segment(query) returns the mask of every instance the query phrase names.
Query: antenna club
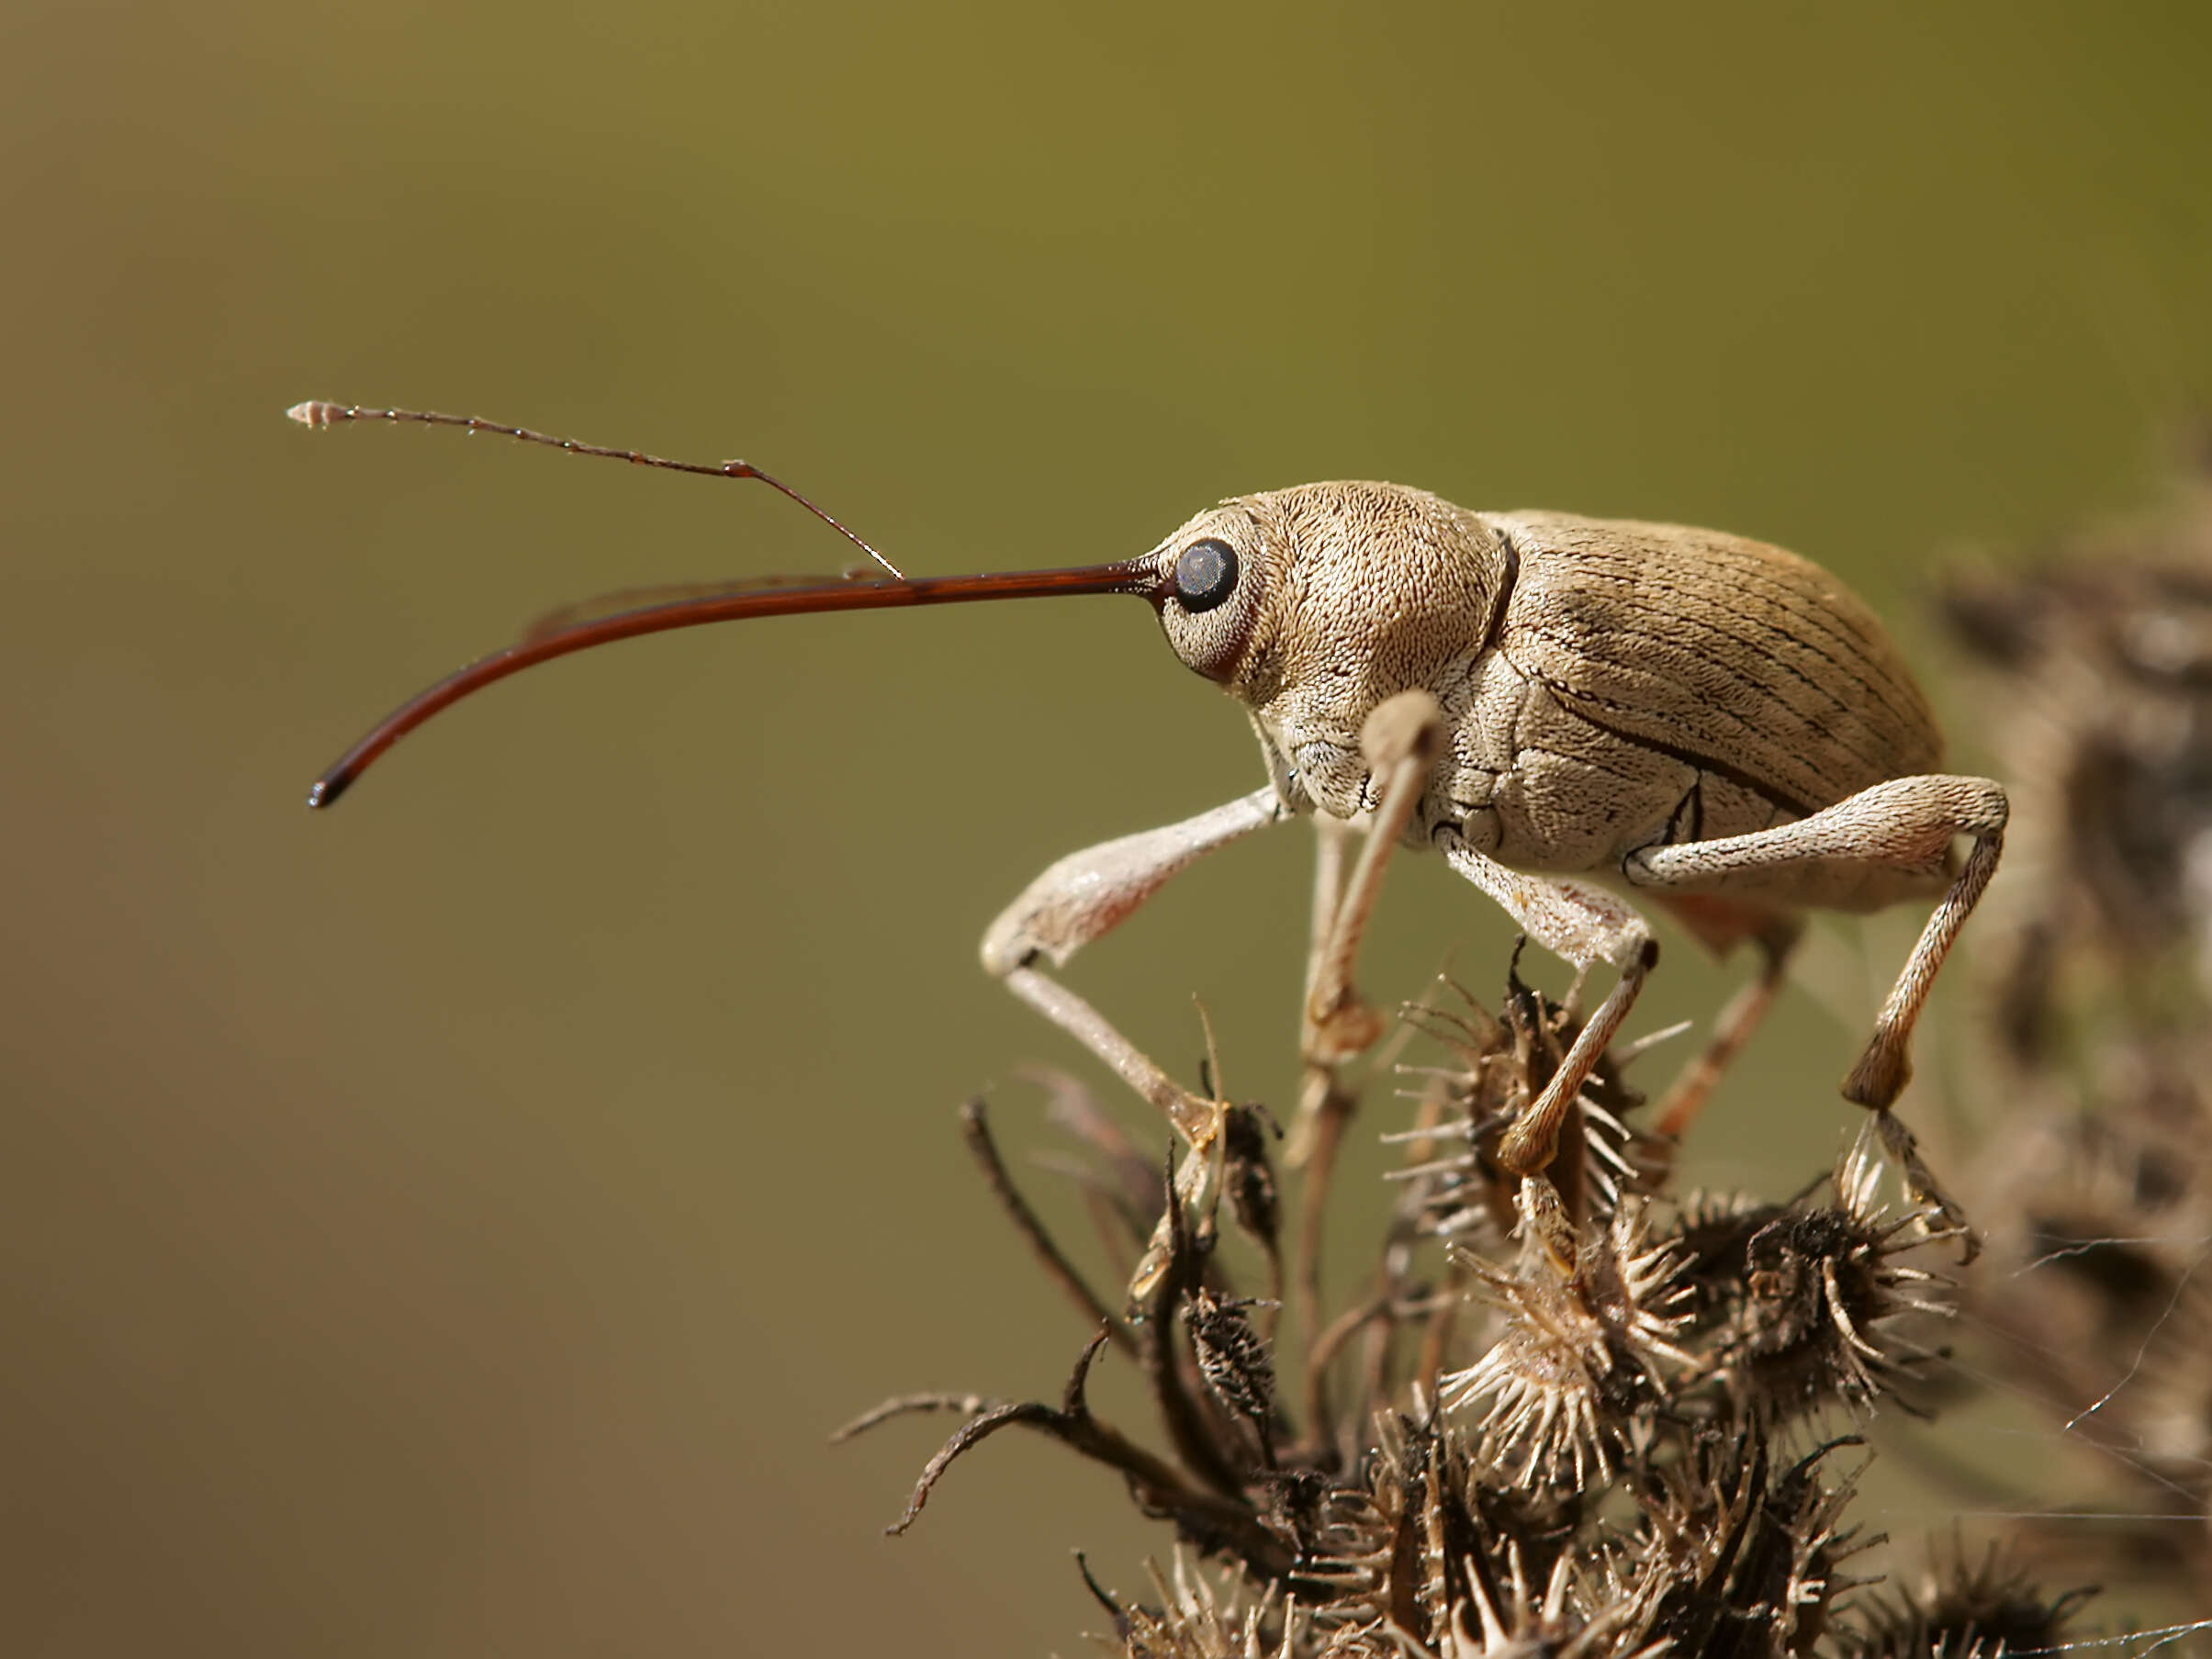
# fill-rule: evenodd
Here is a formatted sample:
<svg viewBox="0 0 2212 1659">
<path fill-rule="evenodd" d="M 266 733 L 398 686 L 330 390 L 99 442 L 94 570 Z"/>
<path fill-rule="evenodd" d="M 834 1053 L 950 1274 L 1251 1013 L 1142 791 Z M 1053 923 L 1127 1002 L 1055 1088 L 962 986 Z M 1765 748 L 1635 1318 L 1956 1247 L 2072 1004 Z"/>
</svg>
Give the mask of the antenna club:
<svg viewBox="0 0 2212 1659">
<path fill-rule="evenodd" d="M 290 420 L 313 429 L 325 429 L 350 418 L 343 406 L 322 400 L 306 400 L 290 407 L 286 412 Z"/>
</svg>

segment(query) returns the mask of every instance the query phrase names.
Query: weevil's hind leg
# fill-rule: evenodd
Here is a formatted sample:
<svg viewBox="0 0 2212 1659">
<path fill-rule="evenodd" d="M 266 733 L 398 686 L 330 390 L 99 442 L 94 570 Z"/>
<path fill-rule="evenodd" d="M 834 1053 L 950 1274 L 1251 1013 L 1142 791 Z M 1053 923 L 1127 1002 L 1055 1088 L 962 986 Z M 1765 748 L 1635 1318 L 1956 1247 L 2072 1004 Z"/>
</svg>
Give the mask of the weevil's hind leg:
<svg viewBox="0 0 2212 1659">
<path fill-rule="evenodd" d="M 1657 947 L 1643 916 L 1619 898 L 1586 882 L 1513 871 L 1466 846 L 1456 835 L 1445 830 L 1436 841 L 1451 868 L 1480 887 L 1543 946 L 1584 971 L 1602 961 L 1621 973 L 1611 992 L 1585 1023 L 1539 1098 L 1526 1108 L 1499 1141 L 1499 1163 L 1513 1174 L 1527 1176 L 1545 1169 L 1555 1157 L 1561 1129 L 1584 1083 L 1619 1031 L 1657 957 Z"/>
<path fill-rule="evenodd" d="M 1879 1016 L 1871 1039 L 1842 1087 L 1845 1097 L 1881 1112 L 1892 1105 L 1910 1077 L 1909 1041 L 1936 974 L 1992 876 L 2001 855 L 2008 808 L 2003 787 L 1989 779 L 1927 774 L 1881 783 L 1802 820 L 1739 836 L 1643 849 L 1626 859 L 1623 871 L 1633 884 L 1691 891 L 1752 872 L 1821 864 L 1886 867 L 1907 871 L 1941 872 L 1954 837 L 1971 835 L 1974 846 L 1926 924 Z"/>
<path fill-rule="evenodd" d="M 1788 962 L 1803 933 L 1802 922 L 1793 914 L 1770 908 L 1687 895 L 1661 895 L 1658 901 L 1690 931 L 1719 952 L 1747 937 L 1757 946 L 1762 958 L 1758 974 L 1736 992 L 1716 1019 L 1705 1047 L 1678 1074 L 1651 1118 L 1654 1132 L 1678 1141 L 1690 1127 L 1719 1081 L 1767 1014 L 1786 980 Z"/>
<path fill-rule="evenodd" d="M 982 963 L 1012 991 L 1083 1044 L 1163 1113 L 1196 1146 L 1210 1133 L 1210 1115 L 1200 1103 L 1110 1025 L 1089 1003 L 1034 965 L 1040 957 L 1060 968 L 1082 947 L 1109 931 L 1185 868 L 1209 852 L 1292 815 L 1271 785 L 1180 823 L 1109 841 L 1063 858 L 1041 873 L 990 926 L 981 946 Z"/>
<path fill-rule="evenodd" d="M 2001 791 L 1994 821 L 1974 834 L 1975 843 L 1959 875 L 1930 916 L 1880 1014 L 1867 1048 L 1841 1087 L 1845 1097 L 1877 1110 L 1886 1110 L 1902 1092 L 1910 1076 L 1909 1041 L 1936 975 L 1996 869 L 2002 852 L 2004 806 Z"/>
</svg>

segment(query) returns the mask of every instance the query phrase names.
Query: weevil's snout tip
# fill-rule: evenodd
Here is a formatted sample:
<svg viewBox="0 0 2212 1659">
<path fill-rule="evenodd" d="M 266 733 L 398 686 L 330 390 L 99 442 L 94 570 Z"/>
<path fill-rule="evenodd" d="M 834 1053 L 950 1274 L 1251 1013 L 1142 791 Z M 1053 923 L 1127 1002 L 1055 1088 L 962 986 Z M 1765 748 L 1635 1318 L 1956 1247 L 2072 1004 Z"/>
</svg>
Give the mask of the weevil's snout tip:
<svg viewBox="0 0 2212 1659">
<path fill-rule="evenodd" d="M 332 775 L 317 779 L 307 791 L 305 805 L 311 811 L 322 810 L 331 805 L 343 794 L 351 780 L 341 775 Z"/>
</svg>

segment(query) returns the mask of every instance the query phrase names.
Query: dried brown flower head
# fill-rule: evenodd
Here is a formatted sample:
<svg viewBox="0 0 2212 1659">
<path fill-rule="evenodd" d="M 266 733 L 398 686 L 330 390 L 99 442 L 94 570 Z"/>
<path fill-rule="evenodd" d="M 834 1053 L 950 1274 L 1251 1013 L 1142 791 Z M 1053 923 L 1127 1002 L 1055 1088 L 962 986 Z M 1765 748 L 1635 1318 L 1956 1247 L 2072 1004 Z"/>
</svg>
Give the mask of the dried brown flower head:
<svg viewBox="0 0 2212 1659">
<path fill-rule="evenodd" d="M 1915 1581 L 1869 1599 L 1845 1636 L 1842 1649 L 1848 1659 L 1987 1659 L 2052 1652 L 2065 1646 L 2067 1621 L 2094 1591 L 2080 1588 L 2053 1597 L 2037 1589 L 2027 1571 L 1992 1546 L 1974 1565 L 1957 1553 L 1948 1564 L 1931 1565 Z"/>
<path fill-rule="evenodd" d="M 1510 977 L 1501 1016 L 1467 1000 L 1443 1023 L 1461 1064 L 1420 1071 L 1396 1206 L 1371 1283 L 1334 1314 L 1314 1299 L 1309 1250 L 1284 1251 L 1279 1210 L 1316 1226 L 1310 1165 L 1281 1191 L 1260 1114 L 1224 1110 L 1212 1181 L 1151 1169 L 1074 1084 L 1052 1079 L 1053 1119 L 1080 1147 L 1075 1172 L 1106 1242 L 1143 1294 L 1125 1316 L 1110 1313 L 1048 1236 L 1005 1171 L 979 1106 L 966 1114 L 971 1146 L 1017 1228 L 1096 1329 L 1057 1404 L 929 1395 L 890 1402 L 856 1428 L 923 1408 L 959 1410 L 965 1423 L 925 1470 L 903 1527 L 956 1461 L 1004 1428 L 1041 1432 L 1122 1475 L 1142 1509 L 1171 1523 L 1179 1549 L 1146 1600 L 1101 1594 L 1122 1653 L 1184 1656 L 1604 1655 L 1841 1653 L 1839 1600 L 1861 1580 L 1841 1565 L 1864 1546 L 1845 1519 L 1857 1477 L 1827 1474 L 1833 1448 L 1785 1452 L 1774 1436 L 1830 1404 L 1869 1414 L 1926 1353 L 1904 1328 L 1942 1312 L 1937 1276 L 1905 1257 L 1959 1230 L 1932 1200 L 1884 1209 L 1879 1140 L 1864 1136 L 1824 1183 L 1790 1202 L 1665 1196 L 1666 1160 L 1619 1158 L 1631 1135 L 1586 1101 L 1598 1132 L 1577 1138 L 1553 1178 L 1513 1182 L 1486 1156 L 1499 1102 L 1527 1098 L 1573 1018 Z M 1146 1378 L 1162 1451 L 1097 1418 L 1087 1400 L 1089 1369 L 1111 1345 Z M 1233 1231 L 1284 1300 L 1240 1295 L 1228 1241 Z M 1506 1228 L 1466 1227 L 1467 1210 L 1510 1216 Z M 1355 1104 L 1359 1093 L 1340 1076 L 1331 1095 Z"/>
<path fill-rule="evenodd" d="M 1442 1379 L 1445 1402 L 1483 1412 L 1485 1458 L 1521 1485 L 1612 1477 L 1623 1436 L 1665 1397 L 1668 1375 L 1691 1369 L 1693 1359 L 1673 1341 L 1687 1326 L 1687 1289 L 1679 1282 L 1682 1258 L 1671 1241 L 1650 1242 L 1641 1202 L 1631 1198 L 1616 1209 L 1602 1233 L 1579 1240 L 1550 1182 L 1537 1176 L 1521 1185 L 1521 1246 L 1510 1271 L 1464 1251 L 1461 1258 L 1503 1317 L 1501 1332 L 1474 1365 Z"/>
<path fill-rule="evenodd" d="M 1940 1317 L 1948 1306 L 1935 1295 L 1946 1282 L 1903 1259 L 1926 1243 L 1957 1237 L 1959 1230 L 1937 1205 L 1923 1201 L 1892 1216 L 1878 1198 L 1881 1173 L 1870 1134 L 1862 1134 L 1832 1173 L 1832 1204 L 1794 1203 L 1773 1214 L 1747 1211 L 1726 1256 L 1701 1258 L 1699 1276 L 1708 1284 L 1732 1279 L 1733 1313 L 1719 1351 L 1746 1412 L 1768 1422 L 1787 1421 L 1836 1402 L 1862 1411 L 1895 1386 L 1910 1367 L 1935 1357 L 1906 1334 L 1916 1318 Z"/>
</svg>

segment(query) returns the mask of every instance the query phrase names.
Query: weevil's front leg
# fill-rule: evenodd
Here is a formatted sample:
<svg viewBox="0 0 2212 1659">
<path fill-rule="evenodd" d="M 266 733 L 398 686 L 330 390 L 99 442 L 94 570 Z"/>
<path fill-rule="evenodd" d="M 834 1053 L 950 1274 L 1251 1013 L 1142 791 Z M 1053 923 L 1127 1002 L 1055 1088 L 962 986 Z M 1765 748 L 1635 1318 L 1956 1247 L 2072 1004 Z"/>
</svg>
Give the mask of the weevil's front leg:
<svg viewBox="0 0 2212 1659">
<path fill-rule="evenodd" d="M 1362 727 L 1361 748 L 1374 777 L 1369 794 L 1375 802 L 1364 846 L 1349 881 L 1335 898 L 1325 937 L 1318 942 L 1309 968 L 1301 1045 L 1308 1067 L 1333 1066 L 1370 1048 L 1385 1029 L 1381 1017 L 1359 998 L 1354 982 L 1354 962 L 1381 889 L 1384 871 L 1420 802 L 1445 732 L 1437 700 L 1426 690 L 1414 689 L 1390 697 L 1370 712 Z"/>
<path fill-rule="evenodd" d="M 1060 859 L 1037 878 L 986 931 L 980 952 L 985 970 L 1083 1044 L 1162 1112 L 1196 1146 L 1210 1133 L 1210 1117 L 1198 1102 L 1109 1024 L 1089 1003 L 1033 965 L 1040 956 L 1060 968 L 1082 947 L 1111 930 L 1181 870 L 1208 852 L 1292 815 L 1271 785 L 1185 821 L 1100 844 Z"/>
<path fill-rule="evenodd" d="M 1498 1161 L 1511 1173 L 1527 1176 L 1550 1165 L 1568 1112 L 1597 1063 L 1618 1033 L 1657 957 L 1657 947 L 1644 918 L 1622 900 L 1594 886 L 1566 879 L 1514 871 L 1468 846 L 1449 830 L 1437 837 L 1449 867 L 1478 886 L 1511 915 L 1521 927 L 1546 948 L 1584 970 L 1603 961 L 1620 970 L 1619 981 L 1584 1025 L 1541 1095 L 1524 1110 L 1500 1140 Z"/>
<path fill-rule="evenodd" d="M 1989 779 L 1929 774 L 1883 782 L 1799 821 L 1737 836 L 1643 849 L 1626 859 L 1623 871 L 1632 883 L 1694 891 L 1753 872 L 1816 865 L 1867 866 L 1939 873 L 1956 835 L 1971 835 L 1974 846 L 1926 924 L 1879 1016 L 1868 1047 L 1842 1086 L 1845 1097 L 1877 1110 L 1887 1110 L 1910 1077 L 1909 1041 L 1936 974 L 1997 866 L 2009 807 L 2002 787 Z"/>
</svg>

